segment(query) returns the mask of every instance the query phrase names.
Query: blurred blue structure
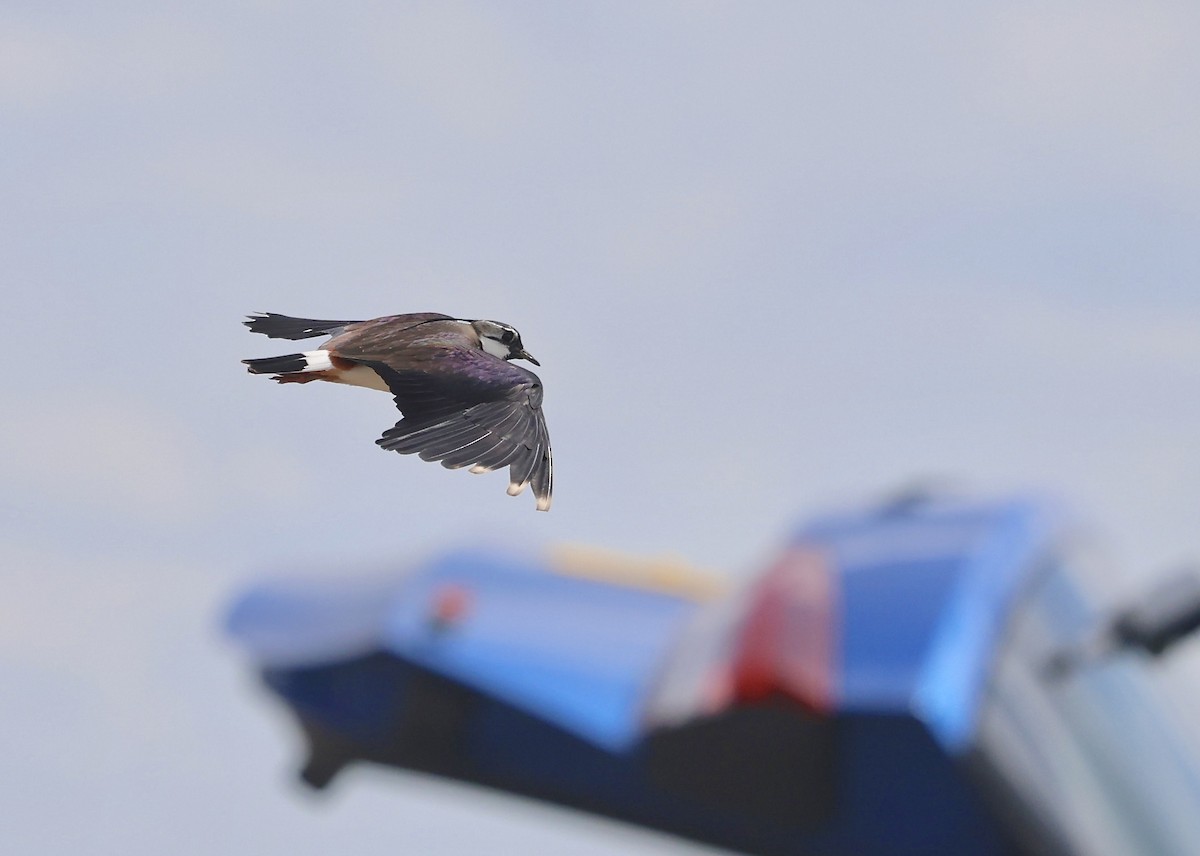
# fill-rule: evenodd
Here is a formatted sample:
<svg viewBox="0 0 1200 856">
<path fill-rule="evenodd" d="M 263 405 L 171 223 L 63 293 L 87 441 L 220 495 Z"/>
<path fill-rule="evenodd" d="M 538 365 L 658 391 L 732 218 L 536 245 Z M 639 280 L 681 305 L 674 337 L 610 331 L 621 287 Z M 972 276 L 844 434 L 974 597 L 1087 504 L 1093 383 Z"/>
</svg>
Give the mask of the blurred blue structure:
<svg viewBox="0 0 1200 856">
<path fill-rule="evenodd" d="M 1026 499 L 986 502 L 912 497 L 886 505 L 823 517 L 800 527 L 772 565 L 742 587 L 715 592 L 693 579 L 605 579 L 582 574 L 571 562 L 477 552 L 454 552 L 380 583 L 263 586 L 244 595 L 233 607 L 227 626 L 260 667 L 267 686 L 293 709 L 309 741 L 305 781 L 323 787 L 347 762 L 370 761 L 433 773 L 592 811 L 749 854 L 1200 854 L 1200 780 L 1196 756 L 1175 735 L 1143 674 L 1146 658 L 1122 654 L 1054 670 L 1055 657 L 1086 642 L 1104 622 L 1094 600 L 1098 574 L 1050 507 Z"/>
</svg>

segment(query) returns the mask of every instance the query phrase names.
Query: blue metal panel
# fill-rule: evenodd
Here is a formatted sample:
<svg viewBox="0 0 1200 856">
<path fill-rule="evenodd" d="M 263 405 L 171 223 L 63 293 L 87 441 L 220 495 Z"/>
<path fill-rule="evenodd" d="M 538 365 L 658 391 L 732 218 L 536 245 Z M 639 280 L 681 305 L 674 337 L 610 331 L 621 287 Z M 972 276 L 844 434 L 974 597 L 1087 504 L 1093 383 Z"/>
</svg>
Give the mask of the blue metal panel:
<svg viewBox="0 0 1200 856">
<path fill-rule="evenodd" d="M 939 499 L 903 509 L 829 516 L 802 529 L 798 540 L 821 547 L 830 558 L 839 579 L 841 657 L 838 708 L 845 711 L 914 711 L 948 749 L 961 750 L 971 735 L 980 693 L 995 655 L 998 640 L 1020 586 L 1050 542 L 1056 518 L 1047 505 L 1032 500 L 982 504 Z"/>
<path fill-rule="evenodd" d="M 474 552 L 460 552 L 441 558 L 411 577 L 391 609 L 382 635 L 384 649 L 552 722 L 564 729 L 612 750 L 622 749 L 638 739 L 642 708 L 662 662 L 679 631 L 680 623 L 696 609 L 694 602 L 677 596 L 557 574 L 549 567 L 527 558 L 506 558 Z M 449 629 L 440 629 L 430 620 L 439 592 L 449 588 L 469 593 L 469 605 L 463 618 Z"/>
<path fill-rule="evenodd" d="M 236 601 L 226 619 L 226 630 L 260 666 L 273 668 L 295 665 L 315 665 L 342 660 L 368 653 L 378 647 L 379 635 L 394 599 L 403 586 L 403 578 L 389 576 L 385 578 L 266 581 L 255 585 Z"/>
<path fill-rule="evenodd" d="M 938 558 L 922 561 L 894 562 L 848 569 L 841 574 L 841 653 L 843 668 L 838 708 L 845 711 L 906 711 L 939 617 L 944 608 L 947 593 L 962 566 L 959 558 Z"/>
<path fill-rule="evenodd" d="M 1056 520 L 1046 508 L 1030 504 L 1017 504 L 998 511 L 989 538 L 969 557 L 938 627 L 920 679 L 914 693 L 915 710 L 950 753 L 965 750 L 974 733 L 982 693 L 997 658 L 1000 639 L 1022 586 L 1042 561 L 1048 561 Z"/>
</svg>

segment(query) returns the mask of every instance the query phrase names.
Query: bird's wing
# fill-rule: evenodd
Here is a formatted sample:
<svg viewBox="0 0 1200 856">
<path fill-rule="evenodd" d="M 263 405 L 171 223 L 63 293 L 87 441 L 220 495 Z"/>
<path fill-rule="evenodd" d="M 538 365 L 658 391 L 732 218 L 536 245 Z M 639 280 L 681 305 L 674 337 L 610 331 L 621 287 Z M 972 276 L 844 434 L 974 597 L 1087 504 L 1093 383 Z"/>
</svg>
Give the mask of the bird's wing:
<svg viewBox="0 0 1200 856">
<path fill-rule="evenodd" d="M 415 327 L 435 321 L 453 321 L 452 317 L 439 313 L 415 313 L 382 317 L 364 321 L 336 320 L 322 320 L 292 317 L 275 313 L 256 313 L 243 322 L 251 331 L 264 334 L 271 338 L 283 338 L 297 340 L 324 335 L 332 336 L 331 342 L 342 341 L 352 348 L 373 348 L 388 337 L 396 337 Z"/>
<path fill-rule="evenodd" d="M 485 472 L 509 466 L 509 494 L 516 495 L 530 484 L 540 511 L 549 509 L 552 491 L 552 452 L 542 409 L 543 390 L 539 377 L 529 371 L 475 349 L 446 347 L 413 349 L 405 360 L 366 361 L 387 383 L 404 418 L 376 442 L 383 448 L 406 454 L 416 453 L 426 461 L 439 461 L 447 468 L 471 467 L 473 472 Z"/>
<path fill-rule="evenodd" d="M 292 317 L 274 313 L 255 313 L 242 323 L 253 332 L 260 333 L 272 338 L 280 338 L 298 340 L 324 335 L 338 335 L 345 327 L 365 323 L 360 321 L 332 320 L 322 320 Z"/>
<path fill-rule="evenodd" d="M 404 315 L 387 316 L 358 323 L 345 329 L 325 343 L 324 348 L 337 356 L 359 362 L 370 362 L 384 361 L 401 350 L 431 344 L 452 345 L 475 345 L 478 341 L 469 325 L 439 313 L 413 313 Z"/>
</svg>

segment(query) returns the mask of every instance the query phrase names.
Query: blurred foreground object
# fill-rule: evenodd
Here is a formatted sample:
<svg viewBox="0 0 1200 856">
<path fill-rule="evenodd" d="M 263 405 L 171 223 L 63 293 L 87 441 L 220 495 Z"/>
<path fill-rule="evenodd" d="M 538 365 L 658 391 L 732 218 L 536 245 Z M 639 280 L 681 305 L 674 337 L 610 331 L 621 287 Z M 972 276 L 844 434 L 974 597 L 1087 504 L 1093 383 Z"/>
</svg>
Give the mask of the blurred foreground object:
<svg viewBox="0 0 1200 856">
<path fill-rule="evenodd" d="M 303 780 L 322 788 L 349 762 L 368 761 L 432 773 L 594 812 L 750 854 L 1200 854 L 1200 761 L 1176 735 L 1144 673 L 1147 659 L 1117 654 L 1076 664 L 1068 675 L 1048 676 L 1046 665 L 1107 626 L 1148 651 L 1194 628 L 1193 611 L 1132 607 L 1109 626 L 1094 599 L 1100 576 L 1049 506 L 1025 499 L 981 502 L 933 497 L 834 514 L 801 525 L 773 563 L 738 589 L 721 587 L 676 565 L 631 564 L 598 552 L 542 558 L 465 551 L 448 554 L 381 583 L 263 586 L 244 595 L 233 607 L 227 626 L 258 666 L 267 686 L 293 710 L 310 746 Z"/>
<path fill-rule="evenodd" d="M 1107 657 L 1113 656 L 1124 650 L 1138 650 L 1153 657 L 1160 657 L 1176 644 L 1192 635 L 1200 626 L 1200 573 L 1195 569 L 1188 569 L 1164 580 L 1136 601 L 1123 607 L 1108 622 L 1101 622 L 1083 641 L 1055 652 L 1047 662 L 1047 673 L 1049 677 L 1062 679 Z"/>
</svg>

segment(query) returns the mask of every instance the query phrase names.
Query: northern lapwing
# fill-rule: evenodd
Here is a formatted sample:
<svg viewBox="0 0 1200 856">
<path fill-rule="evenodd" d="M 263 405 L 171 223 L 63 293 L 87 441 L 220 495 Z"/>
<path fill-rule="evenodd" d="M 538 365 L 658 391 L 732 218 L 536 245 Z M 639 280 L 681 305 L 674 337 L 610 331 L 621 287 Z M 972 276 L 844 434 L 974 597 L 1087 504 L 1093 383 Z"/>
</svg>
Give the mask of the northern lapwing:
<svg viewBox="0 0 1200 856">
<path fill-rule="evenodd" d="M 375 442 L 383 448 L 437 462 L 450 469 L 467 467 L 476 474 L 509 467 L 509 495 L 516 496 L 529 484 L 541 512 L 550 509 L 552 493 L 552 452 L 542 409 L 543 387 L 537 375 L 510 362 L 516 358 L 539 364 L 524 348 L 520 334 L 509 325 L 494 321 L 460 319 L 437 313 L 402 314 L 361 321 L 337 321 L 294 318 L 272 313 L 259 313 L 242 322 L 252 331 L 273 338 L 299 340 L 325 335 L 331 337 L 320 349 L 276 357 L 242 360 L 252 374 L 272 374 L 278 383 L 305 383 L 318 380 L 366 387 L 391 393 L 403 418 Z"/>
</svg>

